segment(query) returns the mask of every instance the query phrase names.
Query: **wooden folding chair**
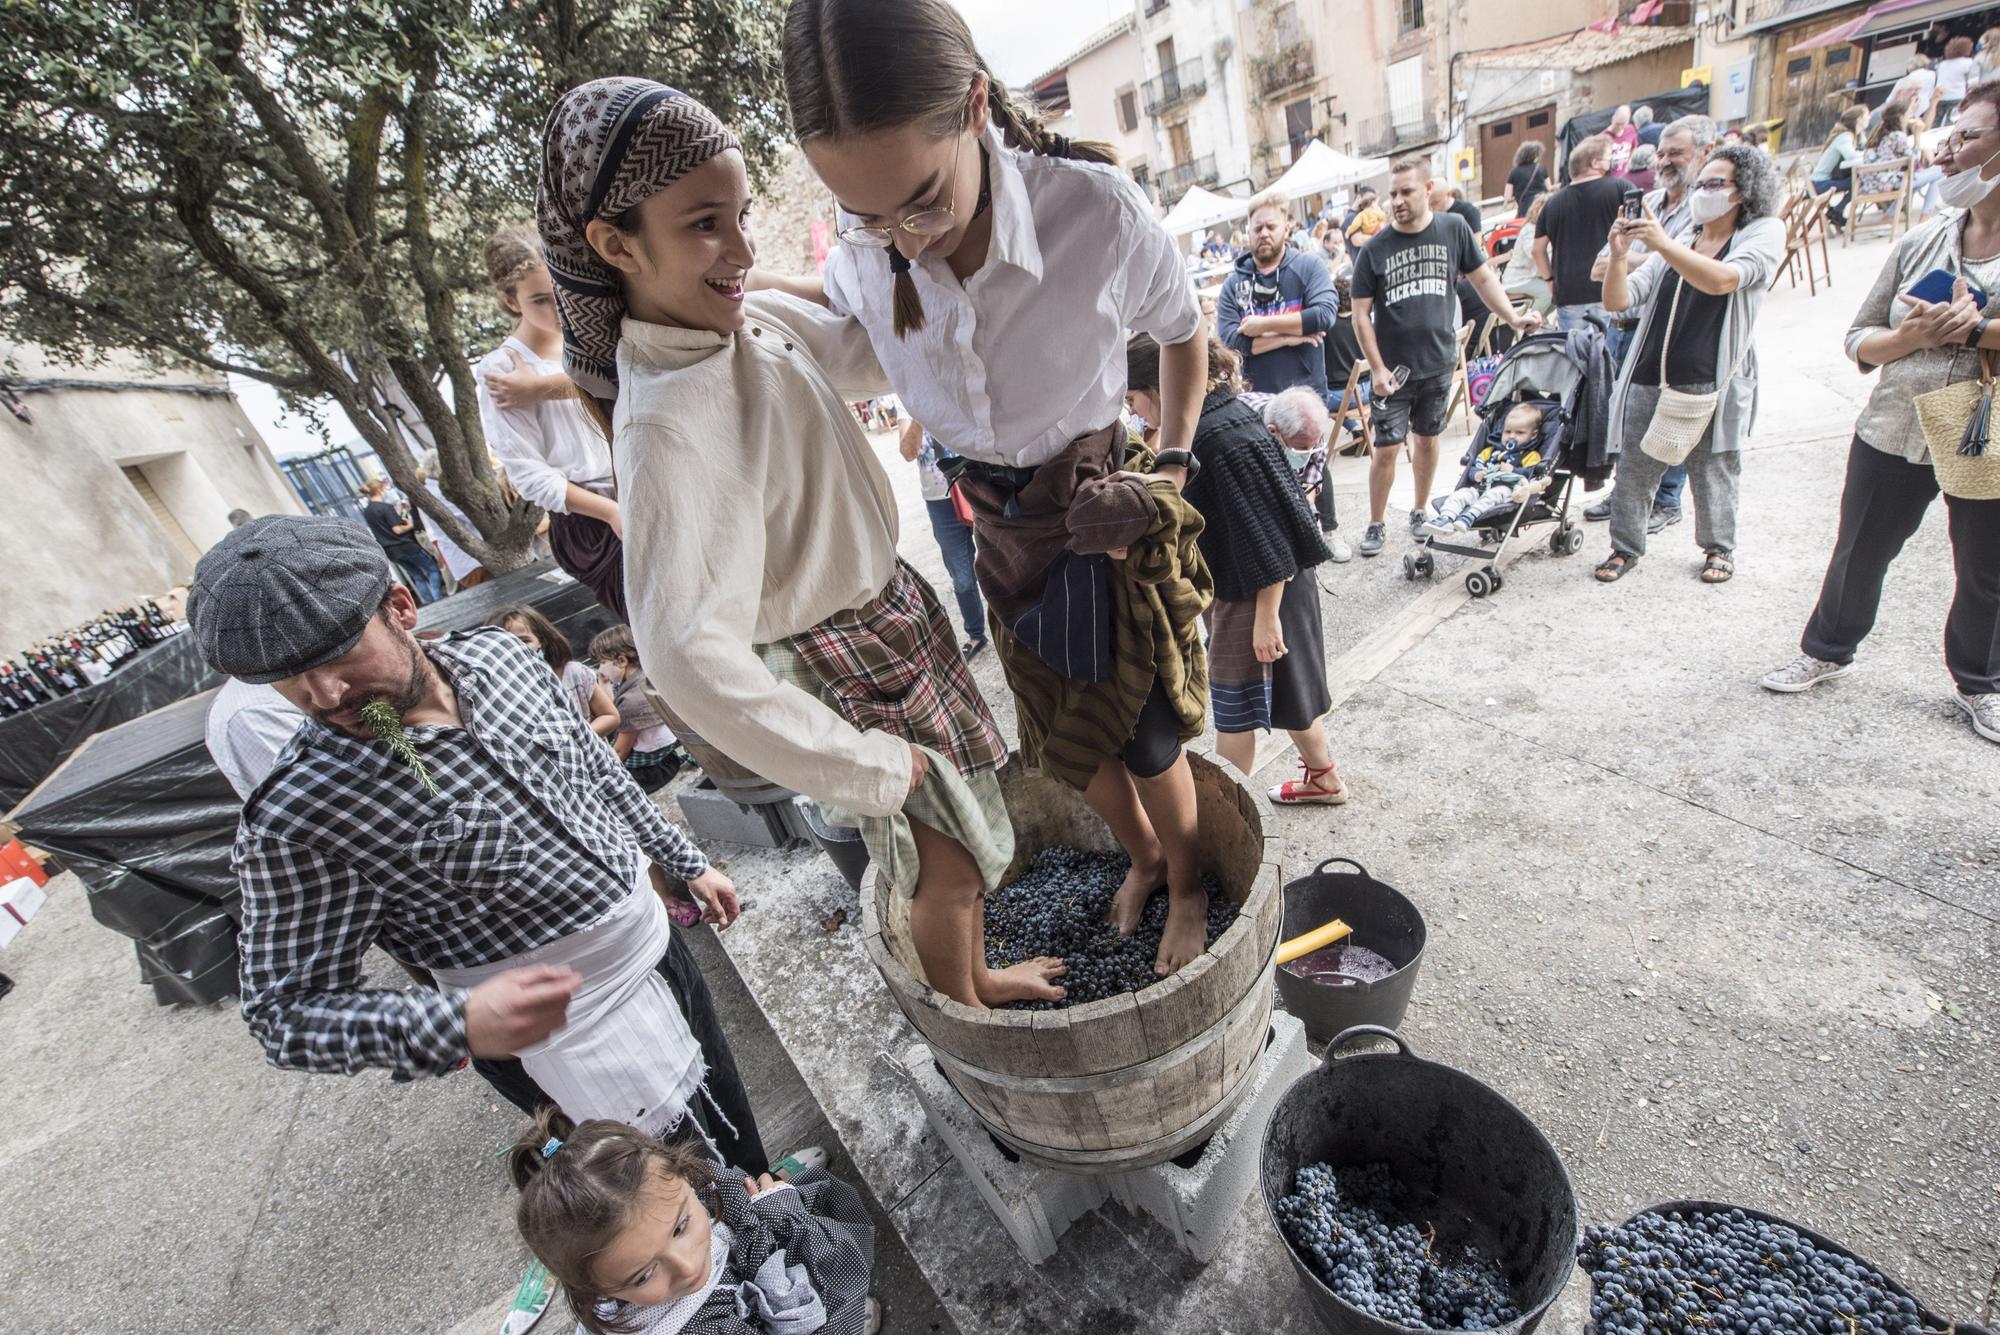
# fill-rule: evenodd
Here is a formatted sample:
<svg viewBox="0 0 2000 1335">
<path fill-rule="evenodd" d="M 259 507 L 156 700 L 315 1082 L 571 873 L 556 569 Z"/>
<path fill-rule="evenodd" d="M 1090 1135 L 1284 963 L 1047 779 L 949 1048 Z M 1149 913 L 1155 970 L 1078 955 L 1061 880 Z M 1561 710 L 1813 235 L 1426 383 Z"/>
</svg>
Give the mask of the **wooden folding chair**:
<svg viewBox="0 0 2000 1335">
<path fill-rule="evenodd" d="M 1372 453 L 1372 406 L 1361 390 L 1361 378 L 1369 373 L 1365 359 L 1358 359 L 1351 368 L 1338 405 L 1332 417 L 1336 442 L 1350 414 L 1360 422 L 1360 431 L 1352 442 L 1335 448 L 1330 447 L 1330 454 L 1335 456 L 1352 453 L 1366 455 Z"/>
<path fill-rule="evenodd" d="M 1472 355 L 1474 359 L 1491 355 L 1498 350 L 1493 346 L 1498 331 L 1506 327 L 1497 319 L 1491 319 L 1486 322 L 1477 346 L 1473 350 Z M 1536 307 L 1533 296 L 1523 293 L 1510 294 L 1511 305 L 1516 316 L 1524 316 Z"/>
<path fill-rule="evenodd" d="M 1473 414 L 1469 399 L 1468 384 L 1467 351 L 1474 325 L 1468 320 L 1457 330 L 1456 365 L 1445 420 L 1448 424 L 1454 410 L 1463 409 L 1465 427 L 1469 434 L 1472 428 Z"/>
<path fill-rule="evenodd" d="M 1808 196 L 1795 212 L 1792 226 L 1788 234 L 1785 259 L 1792 285 L 1796 287 L 1796 264 L 1803 263 L 1811 295 L 1816 295 L 1819 277 L 1814 268 L 1812 248 L 1815 241 L 1819 243 L 1824 278 L 1831 287 L 1830 258 L 1827 251 L 1825 216 L 1832 195 L 1828 194 Z"/>
<path fill-rule="evenodd" d="M 1907 231 L 1913 177 L 1917 166 L 1917 157 L 1913 156 L 1856 166 L 1854 170 L 1855 191 L 1849 196 L 1844 234 L 1845 245 L 1852 245 L 1860 213 L 1865 207 L 1876 206 L 1884 210 L 1892 242 L 1896 237 L 1899 226 Z M 1864 176 L 1884 175 L 1895 172 L 1900 184 L 1888 191 L 1863 192 L 1859 187 Z"/>
</svg>

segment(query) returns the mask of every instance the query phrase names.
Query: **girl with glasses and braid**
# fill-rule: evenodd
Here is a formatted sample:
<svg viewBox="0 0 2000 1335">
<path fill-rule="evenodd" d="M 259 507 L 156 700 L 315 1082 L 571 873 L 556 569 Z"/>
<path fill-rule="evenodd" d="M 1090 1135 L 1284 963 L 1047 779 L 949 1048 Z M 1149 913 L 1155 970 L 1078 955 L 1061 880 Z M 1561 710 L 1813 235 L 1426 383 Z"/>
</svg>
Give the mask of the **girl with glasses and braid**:
<svg viewBox="0 0 2000 1335">
<path fill-rule="evenodd" d="M 1148 898 L 1165 886 L 1170 909 L 1155 971 L 1167 975 L 1203 953 L 1205 904 L 1197 864 L 1194 780 L 1181 746 L 1206 725 L 1207 670 L 1198 623 L 1211 589 L 1194 540 L 1201 522 L 1179 493 L 1195 466 L 1190 448 L 1208 377 L 1200 309 L 1181 256 L 1108 146 L 1057 136 L 992 74 L 947 0 L 792 0 L 781 39 L 790 115 L 803 151 L 840 206 L 841 241 L 823 273 L 826 300 L 861 323 L 901 401 L 960 462 L 957 481 L 973 509 L 979 582 L 991 609 L 992 636 L 1017 704 L 1024 758 L 1081 790 L 1132 859 L 1110 917 L 1122 933 L 1135 929 Z M 1152 453 L 1130 438 L 1120 419 L 1127 331 L 1148 334 L 1161 346 L 1159 449 Z"/>
</svg>

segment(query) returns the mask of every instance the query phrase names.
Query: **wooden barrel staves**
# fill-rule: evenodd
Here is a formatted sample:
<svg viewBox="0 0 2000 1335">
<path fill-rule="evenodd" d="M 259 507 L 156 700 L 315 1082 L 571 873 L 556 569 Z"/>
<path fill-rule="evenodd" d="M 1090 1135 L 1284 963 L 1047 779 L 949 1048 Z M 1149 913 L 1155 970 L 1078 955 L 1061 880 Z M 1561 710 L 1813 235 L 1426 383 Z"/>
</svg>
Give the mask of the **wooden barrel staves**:
<svg viewBox="0 0 2000 1335">
<path fill-rule="evenodd" d="M 1034 1163 L 1076 1173 L 1116 1173 L 1161 1163 L 1202 1142 L 1234 1110 L 1252 1080 L 1269 1031 L 1275 953 L 1283 913 L 1281 847 L 1265 797 L 1241 784 L 1227 768 L 1192 753 L 1203 867 L 1240 906 L 1240 915 L 1207 953 L 1175 975 L 1138 992 L 1049 1012 L 970 1009 L 927 987 L 908 934 L 908 901 L 893 896 L 872 867 L 862 890 L 864 945 L 909 1020 L 923 1035 L 948 1079 L 994 1136 Z M 1116 846 L 1108 830 L 1076 791 L 1015 761 L 1000 774 L 1017 840 L 1010 881 L 1043 849 L 1056 845 L 1108 851 Z"/>
</svg>

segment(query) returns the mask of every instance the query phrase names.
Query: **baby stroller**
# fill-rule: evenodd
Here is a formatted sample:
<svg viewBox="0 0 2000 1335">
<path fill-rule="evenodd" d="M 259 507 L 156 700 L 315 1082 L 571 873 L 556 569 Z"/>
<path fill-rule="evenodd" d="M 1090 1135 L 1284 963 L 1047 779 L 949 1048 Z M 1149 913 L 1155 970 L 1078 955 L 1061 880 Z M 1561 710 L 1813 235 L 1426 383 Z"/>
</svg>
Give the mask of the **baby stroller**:
<svg viewBox="0 0 2000 1335">
<path fill-rule="evenodd" d="M 1584 381 L 1584 370 L 1568 355 L 1566 335 L 1554 332 L 1524 338 L 1505 354 L 1481 407 L 1481 421 L 1466 451 L 1456 487 L 1470 484 L 1479 451 L 1487 445 L 1498 446 L 1507 414 L 1516 406 L 1527 402 L 1542 411 L 1539 477 L 1530 481 L 1517 502 L 1483 515 L 1473 525 L 1482 545 L 1475 547 L 1423 534 L 1421 551 L 1403 557 L 1406 579 L 1431 578 L 1436 574 L 1435 551 L 1465 556 L 1484 562 L 1465 575 L 1467 590 L 1477 599 L 1499 590 L 1504 579 L 1496 564 L 1518 532 L 1539 525 L 1555 525 L 1548 544 L 1555 555 L 1573 555 L 1584 545 L 1582 528 L 1568 516 L 1567 509 L 1574 473 L 1570 465 L 1575 398 Z"/>
</svg>

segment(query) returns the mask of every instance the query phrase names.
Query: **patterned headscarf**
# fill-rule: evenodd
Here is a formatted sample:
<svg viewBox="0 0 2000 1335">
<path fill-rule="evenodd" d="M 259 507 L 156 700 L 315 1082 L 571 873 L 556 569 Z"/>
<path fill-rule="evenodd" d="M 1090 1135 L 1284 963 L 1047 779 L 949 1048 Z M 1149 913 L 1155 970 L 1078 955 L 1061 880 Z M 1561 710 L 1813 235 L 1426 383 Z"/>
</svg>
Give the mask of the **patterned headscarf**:
<svg viewBox="0 0 2000 1335">
<path fill-rule="evenodd" d="M 697 100 L 656 82 L 615 76 L 583 84 L 562 96 L 545 126 L 543 168 L 537 196 L 537 220 L 563 332 L 565 373 L 608 410 L 617 395 L 616 352 L 626 306 L 618 274 L 597 255 L 585 238 L 585 225 L 593 219 L 618 216 L 722 152 L 740 147 L 737 137 Z"/>
</svg>

